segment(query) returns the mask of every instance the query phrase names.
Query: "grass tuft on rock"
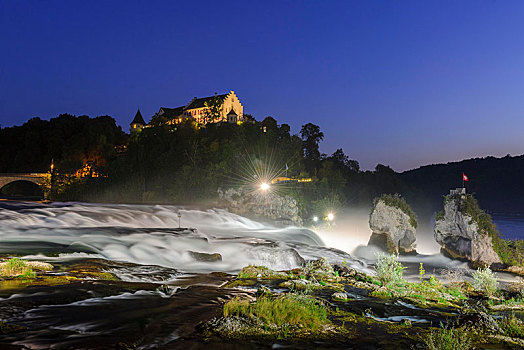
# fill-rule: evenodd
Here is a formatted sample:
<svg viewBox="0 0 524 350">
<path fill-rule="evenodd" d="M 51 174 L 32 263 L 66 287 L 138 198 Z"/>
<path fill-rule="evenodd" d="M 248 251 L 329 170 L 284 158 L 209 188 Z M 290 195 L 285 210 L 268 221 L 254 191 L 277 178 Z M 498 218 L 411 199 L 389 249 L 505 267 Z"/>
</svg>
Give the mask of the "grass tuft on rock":
<svg viewBox="0 0 524 350">
<path fill-rule="evenodd" d="M 472 349 L 472 342 L 468 334 L 464 329 L 460 328 L 452 328 L 444 327 L 441 323 L 441 328 L 436 330 L 432 330 L 429 334 L 425 335 L 422 339 L 426 346 L 428 350 L 467 350 Z"/>
<path fill-rule="evenodd" d="M 517 338 L 524 339 L 524 322 L 518 318 L 517 318 L 514 313 L 508 316 L 503 318 L 499 323 L 501 329 L 504 330 L 505 335 L 513 338 Z"/>
<path fill-rule="evenodd" d="M 238 278 L 245 279 L 255 278 L 266 279 L 287 279 L 289 275 L 286 273 L 272 270 L 265 266 L 260 266 L 248 265 L 250 266 L 243 267 L 239 274 L 238 273 Z"/>
<path fill-rule="evenodd" d="M 36 275 L 32 268 L 26 261 L 16 258 L 10 258 L 7 262 L 3 263 L 1 267 L 0 274 L 5 277 L 19 277 L 34 278 Z"/>
<path fill-rule="evenodd" d="M 255 317 L 266 324 L 275 325 L 279 327 L 293 325 L 302 326 L 313 331 L 319 331 L 327 321 L 327 308 L 313 297 L 291 293 L 274 298 L 263 296 L 259 297 L 256 301 L 252 303 L 246 300 L 235 298 L 227 302 L 223 308 L 223 317 L 236 316 L 243 316 L 249 318 Z"/>
</svg>

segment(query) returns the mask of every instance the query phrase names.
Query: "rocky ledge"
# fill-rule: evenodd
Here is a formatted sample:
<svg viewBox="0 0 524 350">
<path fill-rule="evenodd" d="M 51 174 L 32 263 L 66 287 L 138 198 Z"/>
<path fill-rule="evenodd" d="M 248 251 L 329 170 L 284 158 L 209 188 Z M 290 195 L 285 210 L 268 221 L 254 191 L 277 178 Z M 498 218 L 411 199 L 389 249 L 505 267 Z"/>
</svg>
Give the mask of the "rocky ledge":
<svg viewBox="0 0 524 350">
<path fill-rule="evenodd" d="M 500 264 L 501 260 L 493 247 L 492 237 L 486 229 L 482 228 L 483 224 L 475 215 L 474 210 L 479 210 L 475 200 L 471 195 L 463 193 L 451 194 L 445 197 L 444 210 L 437 214 L 434 230 L 434 236 L 437 242 L 441 245 L 441 249 L 443 253 L 455 259 L 463 259 L 476 264 L 485 265 Z"/>
<path fill-rule="evenodd" d="M 524 289 L 519 284 L 518 291 L 498 291 L 494 294 L 486 294 L 465 281 L 444 283 L 434 276 L 422 277 L 419 282 L 409 282 L 400 277 L 394 282 L 382 282 L 382 272 L 376 267 L 376 275 L 367 275 L 347 267 L 345 262 L 333 265 L 324 258 L 307 262 L 304 267 L 286 271 L 274 271 L 262 266 L 249 266 L 242 269 L 237 278 L 224 285 L 225 289 L 236 289 L 241 293 L 228 299 L 214 317 L 200 324 L 197 328 L 206 343 L 221 341 L 248 341 L 271 346 L 277 340 L 283 347 L 306 348 L 310 344 L 358 348 L 429 348 L 433 349 L 518 348 L 524 345 L 524 322 L 513 315 L 494 317 L 502 310 L 524 310 L 524 302 L 519 296 L 524 295 Z"/>
<path fill-rule="evenodd" d="M 232 212 L 244 216 L 269 219 L 273 220 L 277 223 L 286 224 L 296 224 L 301 225 L 303 221 L 300 215 L 299 207 L 296 199 L 289 196 L 282 196 L 272 192 L 268 192 L 263 194 L 248 187 L 243 187 L 238 189 L 230 188 L 225 190 L 219 189 L 218 192 L 220 201 L 219 205 L 225 207 Z"/>
<path fill-rule="evenodd" d="M 411 217 L 401 206 L 407 206 L 407 203 L 399 197 L 389 195 L 385 195 L 376 199 L 369 221 L 370 227 L 373 233 L 367 245 L 374 245 L 392 253 L 410 253 L 414 252 L 415 248 L 414 244 L 416 239 L 416 221 L 414 221 L 414 213 Z M 403 205 L 395 205 L 397 202 Z"/>
</svg>

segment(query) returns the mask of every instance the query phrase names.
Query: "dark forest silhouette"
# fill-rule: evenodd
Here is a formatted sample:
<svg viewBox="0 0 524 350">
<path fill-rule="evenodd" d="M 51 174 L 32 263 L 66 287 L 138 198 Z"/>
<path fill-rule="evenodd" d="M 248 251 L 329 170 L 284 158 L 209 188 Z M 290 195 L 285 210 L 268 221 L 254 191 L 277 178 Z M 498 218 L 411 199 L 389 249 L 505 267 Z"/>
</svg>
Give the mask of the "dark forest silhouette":
<svg viewBox="0 0 524 350">
<path fill-rule="evenodd" d="M 483 208 L 490 212 L 507 213 L 524 213 L 524 187 L 522 173 L 524 169 L 524 156 L 496 158 L 492 157 L 471 159 L 452 163 L 425 166 L 401 173 L 396 172 L 386 165 L 378 164 L 373 171 L 360 171 L 358 160 L 352 160 L 340 149 L 330 155 L 321 154 L 318 147 L 324 136 L 319 127 L 310 123 L 304 125 L 298 135 L 291 134 L 289 124 L 280 124 L 270 116 L 260 122 L 237 124 L 213 124 L 203 128 L 191 121 L 176 125 L 161 124 L 127 135 L 109 115 L 93 118 L 64 114 L 47 121 L 35 117 L 21 126 L 0 129 L 0 173 L 32 172 L 48 172 L 52 161 L 55 165 L 56 187 L 51 199 L 64 200 L 130 202 L 194 203 L 216 198 L 217 188 L 238 185 L 247 177 L 246 170 L 253 161 L 265 163 L 276 173 L 283 176 L 285 164 L 289 165 L 288 173 L 290 177 L 313 178 L 311 183 L 282 186 L 281 191 L 297 198 L 301 204 L 304 216 L 312 215 L 320 203 L 329 203 L 334 206 L 369 206 L 374 198 L 383 193 L 399 193 L 414 207 L 417 214 L 425 218 L 441 208 L 442 198 L 451 188 L 460 187 L 463 172 L 469 176 L 468 192 L 474 193 Z M 87 165 L 90 172 L 102 176 L 75 179 L 69 176 L 66 182 L 63 178 Z"/>
</svg>

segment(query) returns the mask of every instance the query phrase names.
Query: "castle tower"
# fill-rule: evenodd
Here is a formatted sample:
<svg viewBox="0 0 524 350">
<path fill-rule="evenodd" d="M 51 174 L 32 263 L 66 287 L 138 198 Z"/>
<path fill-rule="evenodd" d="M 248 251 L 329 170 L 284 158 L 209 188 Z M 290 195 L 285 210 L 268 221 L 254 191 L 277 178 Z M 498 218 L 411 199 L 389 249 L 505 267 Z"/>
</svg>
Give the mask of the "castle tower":
<svg viewBox="0 0 524 350">
<path fill-rule="evenodd" d="M 142 128 L 142 127 L 146 125 L 146 124 L 142 116 L 139 107 L 133 120 L 130 124 L 130 130 L 131 134 L 132 132 Z"/>
</svg>

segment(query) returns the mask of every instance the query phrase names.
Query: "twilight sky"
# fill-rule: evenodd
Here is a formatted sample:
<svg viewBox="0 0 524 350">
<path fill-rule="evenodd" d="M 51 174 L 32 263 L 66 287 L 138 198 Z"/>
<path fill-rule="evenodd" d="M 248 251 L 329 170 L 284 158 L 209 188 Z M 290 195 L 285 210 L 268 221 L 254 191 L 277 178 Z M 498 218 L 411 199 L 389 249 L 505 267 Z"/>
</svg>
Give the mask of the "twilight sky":
<svg viewBox="0 0 524 350">
<path fill-rule="evenodd" d="M 186 104 L 194 95 L 200 97 L 235 90 L 247 112 L 260 120 L 269 115 L 299 131 L 301 125 L 310 122 L 318 124 L 326 135 L 320 149 L 328 154 L 340 147 L 353 159 L 359 160 L 363 168 L 372 169 L 378 163 L 388 164 L 400 171 L 424 165 L 480 156 L 524 153 L 524 1 L 514 1 L 177 1 L 0 1 L 0 123 L 2 127 L 21 124 L 31 117 L 51 118 L 61 113 L 113 116 L 126 131 L 139 105 L 147 122 L 160 106 L 173 107 Z"/>
</svg>

